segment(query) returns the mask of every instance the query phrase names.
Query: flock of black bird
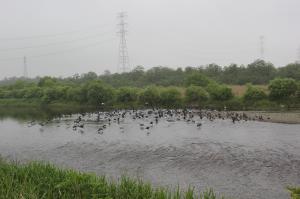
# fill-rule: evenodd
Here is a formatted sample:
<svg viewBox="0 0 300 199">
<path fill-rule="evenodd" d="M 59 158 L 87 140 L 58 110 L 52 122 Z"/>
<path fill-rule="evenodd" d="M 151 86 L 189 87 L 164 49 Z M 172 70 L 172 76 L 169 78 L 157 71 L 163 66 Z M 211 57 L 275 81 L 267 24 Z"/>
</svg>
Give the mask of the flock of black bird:
<svg viewBox="0 0 300 199">
<path fill-rule="evenodd" d="M 265 119 L 270 120 L 270 118 L 265 118 L 261 115 L 250 116 L 243 112 L 224 111 L 208 110 L 186 109 L 175 110 L 173 109 L 170 110 L 166 109 L 156 109 L 152 110 L 116 110 L 108 112 L 96 112 L 96 119 L 92 120 L 92 122 L 96 122 L 99 126 L 97 131 L 99 134 L 103 134 L 104 130 L 113 123 L 119 124 L 124 122 L 124 120 L 130 118 L 135 121 L 139 124 L 141 130 L 148 130 L 161 121 L 174 122 L 179 121 L 183 121 L 194 125 L 199 128 L 202 126 L 202 121 L 205 119 L 209 121 L 213 121 L 217 119 L 221 120 L 230 119 L 234 123 L 241 121 L 264 121 Z M 86 115 L 91 113 L 82 113 L 72 122 L 72 129 L 75 131 L 79 130 L 83 131 L 85 124 L 88 120 L 83 119 Z M 36 124 L 43 126 L 52 121 L 48 120 L 43 122 L 37 122 L 33 120 L 28 123 L 28 127 L 34 126 Z M 121 124 L 119 129 L 124 130 L 124 128 Z"/>
<path fill-rule="evenodd" d="M 123 122 L 128 117 L 135 121 L 138 121 L 141 130 L 145 129 L 148 130 L 158 123 L 163 120 L 170 122 L 182 121 L 193 124 L 198 128 L 202 126 L 202 121 L 205 119 L 212 121 L 218 119 L 222 120 L 229 119 L 234 123 L 241 121 L 263 121 L 265 120 L 262 115 L 256 115 L 251 117 L 245 113 L 226 111 L 197 110 L 195 109 L 190 110 L 186 109 L 180 110 L 174 110 L 158 109 L 154 110 L 117 110 L 109 112 L 96 112 L 97 117 L 95 122 L 101 123 L 97 131 L 99 134 L 103 134 L 104 130 L 113 123 L 119 124 Z M 73 130 L 81 129 L 84 128 L 84 123 L 85 121 L 81 118 L 85 117 L 86 113 L 79 115 L 74 121 L 73 126 Z M 120 129 L 123 129 L 124 127 L 120 125 Z"/>
</svg>

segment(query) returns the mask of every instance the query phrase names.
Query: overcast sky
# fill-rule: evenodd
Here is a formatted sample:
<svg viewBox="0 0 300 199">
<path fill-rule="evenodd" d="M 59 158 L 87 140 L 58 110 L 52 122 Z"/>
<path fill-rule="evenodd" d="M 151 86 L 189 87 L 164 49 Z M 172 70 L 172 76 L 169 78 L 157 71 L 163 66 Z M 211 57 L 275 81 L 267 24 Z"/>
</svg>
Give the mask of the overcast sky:
<svg viewBox="0 0 300 199">
<path fill-rule="evenodd" d="M 297 50 L 300 46 L 300 0 L 0 0 L 0 78 L 15 76 L 21 76 L 23 72 L 23 56 L 27 56 L 28 73 L 30 77 L 40 75 L 65 76 L 92 71 L 101 74 L 105 70 L 117 72 L 119 39 L 117 33 L 117 13 L 121 11 L 127 11 L 128 34 L 127 39 L 131 67 L 142 64 L 146 69 L 155 66 L 183 67 L 205 65 L 211 63 L 215 63 L 223 66 L 232 63 L 247 64 L 260 57 L 260 47 L 259 36 L 264 35 L 265 50 L 264 58 L 279 67 L 297 60 Z"/>
</svg>

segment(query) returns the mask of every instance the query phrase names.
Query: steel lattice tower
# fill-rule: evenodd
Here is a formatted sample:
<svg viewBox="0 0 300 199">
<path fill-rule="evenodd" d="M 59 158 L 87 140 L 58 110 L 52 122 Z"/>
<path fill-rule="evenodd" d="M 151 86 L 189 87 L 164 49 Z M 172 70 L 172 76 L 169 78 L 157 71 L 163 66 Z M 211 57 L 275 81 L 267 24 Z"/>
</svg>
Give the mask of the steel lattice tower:
<svg viewBox="0 0 300 199">
<path fill-rule="evenodd" d="M 264 60 L 264 51 L 265 53 L 264 46 L 264 41 L 265 37 L 263 36 L 264 35 L 260 36 L 260 59 L 263 60 Z"/>
<path fill-rule="evenodd" d="M 297 52 L 297 59 L 296 63 L 299 63 L 300 65 L 300 45 Z"/>
<path fill-rule="evenodd" d="M 127 46 L 126 37 L 127 30 L 126 29 L 127 23 L 125 22 L 125 18 L 127 17 L 125 12 L 122 12 L 118 14 L 119 24 L 118 23 L 119 29 L 118 33 L 120 36 L 119 52 L 118 71 L 120 71 L 125 72 L 130 70 L 129 58 Z"/>
<path fill-rule="evenodd" d="M 23 63 L 23 77 L 26 78 L 28 77 L 27 65 L 27 61 L 26 56 L 24 56 Z"/>
</svg>

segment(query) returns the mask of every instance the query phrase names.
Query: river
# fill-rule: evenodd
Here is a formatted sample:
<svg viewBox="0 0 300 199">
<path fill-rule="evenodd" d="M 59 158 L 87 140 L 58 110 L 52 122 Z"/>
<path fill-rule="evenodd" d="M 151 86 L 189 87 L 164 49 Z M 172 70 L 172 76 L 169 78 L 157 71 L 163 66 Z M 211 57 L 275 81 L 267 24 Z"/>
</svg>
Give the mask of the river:
<svg viewBox="0 0 300 199">
<path fill-rule="evenodd" d="M 283 199 L 290 197 L 285 187 L 289 185 L 300 185 L 300 124 L 286 124 L 252 121 L 241 121 L 233 123 L 230 119 L 217 119 L 210 121 L 205 118 L 201 120 L 195 117 L 196 121 L 174 120 L 167 118 L 160 118 L 156 123 L 153 117 L 134 119 L 128 114 L 118 122 L 112 119 L 109 125 L 106 120 L 94 114 L 87 114 L 82 118 L 83 128 L 73 129 L 74 121 L 80 115 L 72 114 L 41 121 L 37 120 L 15 118 L 10 116 L 0 118 L 0 154 L 6 159 L 23 162 L 35 160 L 47 161 L 64 168 L 72 168 L 82 171 L 94 172 L 100 175 L 104 174 L 113 178 L 117 178 L 124 174 L 142 179 L 155 185 L 161 185 L 175 188 L 179 184 L 182 188 L 193 186 L 198 190 L 203 190 L 210 187 L 222 195 L 238 199 Z M 201 127 L 196 125 L 198 121 L 201 121 Z M 105 124 L 106 128 L 99 130 Z"/>
</svg>

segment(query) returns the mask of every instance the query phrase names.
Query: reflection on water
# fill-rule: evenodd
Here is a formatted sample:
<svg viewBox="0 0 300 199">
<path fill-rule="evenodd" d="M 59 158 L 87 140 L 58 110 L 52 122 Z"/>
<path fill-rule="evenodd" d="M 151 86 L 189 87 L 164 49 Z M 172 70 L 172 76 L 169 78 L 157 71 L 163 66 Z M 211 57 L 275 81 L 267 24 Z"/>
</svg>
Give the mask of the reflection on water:
<svg viewBox="0 0 300 199">
<path fill-rule="evenodd" d="M 6 107 L 0 106 L 0 120 L 2 120 L 8 118 L 12 118 L 16 120 L 22 121 L 29 120 L 40 120 L 38 121 L 46 120 L 50 120 L 54 118 L 57 118 L 76 113 L 83 113 L 89 111 L 93 111 L 92 108 L 72 107 L 73 108 L 67 107 L 60 107 L 56 108 L 44 107 L 38 107 L 34 106 L 30 107 L 31 106 L 25 107 L 22 106 L 18 107 Z"/>
<path fill-rule="evenodd" d="M 242 121 L 233 123 L 230 119 L 216 119 L 212 121 L 206 118 L 201 119 L 197 114 L 191 120 L 183 119 L 183 115 L 170 118 L 169 114 L 159 118 L 154 114 L 148 114 L 146 110 L 143 117 L 138 117 L 133 113 L 128 113 L 122 118 L 122 114 L 110 117 L 106 114 L 94 114 L 52 115 L 51 120 L 37 120 L 38 117 L 31 118 L 26 116 L 19 120 L 8 117 L 2 117 L 0 124 L 0 154 L 10 159 L 27 160 L 43 160 L 50 161 L 59 165 L 102 174 L 107 174 L 113 177 L 117 177 L 124 173 L 142 178 L 157 184 L 172 186 L 179 184 L 183 186 L 191 185 L 201 189 L 208 187 L 214 187 L 217 191 L 236 198 L 288 198 L 288 194 L 285 190 L 286 185 L 300 185 L 300 125 L 291 125 L 252 121 Z M 81 128 L 78 124 L 84 124 Z"/>
</svg>

